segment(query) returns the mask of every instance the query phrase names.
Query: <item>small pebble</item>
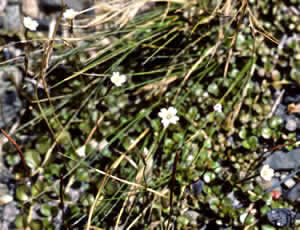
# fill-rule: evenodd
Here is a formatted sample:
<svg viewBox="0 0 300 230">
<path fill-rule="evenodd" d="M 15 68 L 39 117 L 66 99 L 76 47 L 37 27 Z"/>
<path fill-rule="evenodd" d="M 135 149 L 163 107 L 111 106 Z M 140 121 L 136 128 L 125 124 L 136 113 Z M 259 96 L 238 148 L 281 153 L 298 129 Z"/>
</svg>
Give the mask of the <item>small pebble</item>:
<svg viewBox="0 0 300 230">
<path fill-rule="evenodd" d="M 186 217 L 190 220 L 192 225 L 196 225 L 199 217 L 201 216 L 200 213 L 197 212 L 193 210 L 189 210 L 185 212 L 184 215 Z"/>
<path fill-rule="evenodd" d="M 196 181 L 196 182 L 192 184 L 192 187 L 193 193 L 195 196 L 202 192 L 204 183 L 203 182 L 202 180 L 200 180 Z"/>
<path fill-rule="evenodd" d="M 300 201 L 300 183 L 297 184 L 292 188 L 288 191 L 287 198 L 288 200 L 293 201 Z"/>
<path fill-rule="evenodd" d="M 291 177 L 290 179 L 289 179 L 283 183 L 285 184 L 285 185 L 289 188 L 293 187 L 296 183 Z"/>
<path fill-rule="evenodd" d="M 292 132 L 296 130 L 297 128 L 297 122 L 296 120 L 292 118 L 288 118 L 286 121 L 286 123 L 285 127 L 287 130 Z"/>
<path fill-rule="evenodd" d="M 12 200 L 13 202 L 13 197 L 11 195 L 7 194 L 3 195 L 0 197 L 0 205 L 4 205 L 11 202 Z"/>
<path fill-rule="evenodd" d="M 239 218 L 240 222 L 243 224 L 245 222 L 246 218 L 248 215 L 248 213 L 246 212 L 244 213 L 242 213 Z"/>
</svg>

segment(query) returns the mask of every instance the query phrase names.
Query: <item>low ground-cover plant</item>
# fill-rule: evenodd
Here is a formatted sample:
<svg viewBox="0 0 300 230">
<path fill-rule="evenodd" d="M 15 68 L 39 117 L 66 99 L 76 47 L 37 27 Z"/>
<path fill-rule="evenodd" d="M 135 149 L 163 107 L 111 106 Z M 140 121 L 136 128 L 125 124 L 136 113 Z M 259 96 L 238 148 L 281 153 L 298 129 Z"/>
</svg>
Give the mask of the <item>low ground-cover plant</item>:
<svg viewBox="0 0 300 230">
<path fill-rule="evenodd" d="M 299 84 L 296 69 L 296 57 L 299 47 L 294 39 L 282 44 L 281 37 L 298 28 L 293 19 L 282 17 L 280 10 L 285 3 L 279 3 L 272 8 L 264 1 L 179 1 L 159 2 L 139 14 L 136 9 L 155 1 L 130 1 L 124 5 L 121 12 L 113 2 L 96 5 L 96 15 L 92 17 L 80 12 L 65 11 L 61 13 L 51 39 L 42 39 L 34 30 L 34 22 L 30 21 L 25 36 L 28 41 L 24 47 L 25 60 L 16 64 L 24 68 L 36 82 L 32 90 L 27 86 L 22 91 L 27 107 L 15 137 L 21 141 L 26 163 L 30 170 L 30 181 L 18 153 L 9 145 L 5 146 L 7 151 L 6 162 L 13 170 L 16 180 L 27 183 L 17 183 L 15 195 L 22 213 L 15 221 L 18 228 L 29 226 L 33 229 L 113 229 L 121 226 L 127 229 L 198 229 L 206 224 L 211 229 L 218 227 L 256 229 L 274 229 L 266 219 L 266 214 L 273 208 L 294 207 L 282 198 L 275 200 L 271 193 L 264 193 L 264 184 L 256 178 L 272 179 L 273 173 L 265 169 L 260 173 L 266 151 L 280 145 L 290 149 L 295 148 L 296 133 L 287 134 L 281 117 L 274 115 L 274 91 L 283 89 L 286 84 Z M 57 35 L 58 30 L 64 30 L 69 37 Z M 268 21 L 267 14 L 274 13 L 273 21 Z"/>
</svg>

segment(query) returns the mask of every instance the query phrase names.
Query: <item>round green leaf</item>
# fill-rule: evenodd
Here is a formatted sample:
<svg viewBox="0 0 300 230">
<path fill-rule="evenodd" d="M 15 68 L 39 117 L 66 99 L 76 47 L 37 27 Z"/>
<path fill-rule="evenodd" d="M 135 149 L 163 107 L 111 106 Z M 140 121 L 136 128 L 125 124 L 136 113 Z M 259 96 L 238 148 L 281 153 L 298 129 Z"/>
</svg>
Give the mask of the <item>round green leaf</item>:
<svg viewBox="0 0 300 230">
<path fill-rule="evenodd" d="M 28 150 L 25 154 L 25 159 L 28 166 L 33 169 L 37 168 L 40 164 L 41 163 L 41 159 L 40 155 L 37 151 L 33 150 Z"/>
<path fill-rule="evenodd" d="M 29 188 L 24 185 L 21 185 L 17 187 L 16 192 L 16 198 L 21 201 L 26 201 L 30 198 L 29 193 Z"/>
<path fill-rule="evenodd" d="M 41 204 L 40 210 L 41 214 L 45 216 L 51 216 L 51 211 L 52 207 L 48 204 L 43 204 L 42 206 Z"/>
<path fill-rule="evenodd" d="M 278 116 L 274 116 L 269 120 L 269 124 L 271 128 L 278 128 L 282 123 L 282 119 Z"/>
<path fill-rule="evenodd" d="M 269 128 L 268 127 L 264 127 L 261 132 L 261 136 L 266 139 L 270 139 L 272 135 L 272 130 Z"/>
</svg>

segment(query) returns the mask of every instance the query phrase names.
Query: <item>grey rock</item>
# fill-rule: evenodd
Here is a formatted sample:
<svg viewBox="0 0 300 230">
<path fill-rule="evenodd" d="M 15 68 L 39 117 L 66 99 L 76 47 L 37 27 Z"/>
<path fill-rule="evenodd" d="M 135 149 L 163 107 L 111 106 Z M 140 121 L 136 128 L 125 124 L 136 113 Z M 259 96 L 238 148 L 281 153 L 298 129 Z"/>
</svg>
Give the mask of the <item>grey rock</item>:
<svg viewBox="0 0 300 230">
<path fill-rule="evenodd" d="M 6 9 L 7 4 L 7 0 L 0 0 L 0 14 L 3 10 L 4 12 L 5 7 Z"/>
<path fill-rule="evenodd" d="M 3 205 L 9 203 L 13 201 L 13 197 L 9 194 L 3 194 L 5 195 L 1 195 L 0 198 L 0 205 Z"/>
<path fill-rule="evenodd" d="M 201 219 L 201 214 L 198 212 L 193 210 L 189 210 L 185 212 L 184 215 L 186 217 L 190 220 L 192 225 L 197 225 L 197 224 L 199 220 L 200 217 Z"/>
<path fill-rule="evenodd" d="M 80 198 L 80 191 L 79 190 L 71 189 L 73 188 L 69 189 L 68 193 L 70 196 L 72 201 L 77 202 Z"/>
<path fill-rule="evenodd" d="M 39 5 L 40 9 L 46 13 L 52 13 L 57 11 L 61 11 L 62 9 L 61 1 L 57 0 L 40 0 L 39 3 Z"/>
<path fill-rule="evenodd" d="M 285 119 L 286 112 L 286 108 L 283 104 L 279 104 L 276 110 L 274 115 L 277 116 L 279 116 L 283 119 Z"/>
<path fill-rule="evenodd" d="M 1 230 L 7 230 L 11 229 L 11 226 L 15 220 L 16 215 L 18 215 L 19 211 L 17 208 L 17 204 L 13 199 L 13 191 L 14 189 L 9 182 L 12 177 L 12 176 L 9 171 L 5 166 L 3 163 L 3 159 L 0 155 L 0 204 L 1 202 L 0 209 L 0 222 Z"/>
<path fill-rule="evenodd" d="M 233 191 L 231 192 L 227 195 L 228 198 L 232 200 L 232 207 L 235 208 L 239 208 L 243 207 L 243 204 L 241 203 L 240 202 L 236 197 Z"/>
<path fill-rule="evenodd" d="M 200 193 L 202 192 L 204 184 L 204 182 L 200 180 L 199 180 L 194 183 L 192 185 L 193 194 L 196 196 Z"/>
<path fill-rule="evenodd" d="M 11 194 L 10 196 L 10 192 L 5 184 L 0 184 L 0 222 L 1 230 L 6 230 L 10 229 L 9 226 L 14 222 L 15 218 L 18 213 L 18 211 L 16 207 L 16 203 L 14 201 L 13 203 L 13 198 Z"/>
<path fill-rule="evenodd" d="M 6 126 L 10 126 L 15 118 L 19 115 L 18 114 L 22 107 L 22 104 L 17 91 L 10 80 L 10 78 L 13 78 L 15 82 L 19 82 L 18 81 L 20 77 L 21 73 L 17 68 L 13 67 L 10 67 L 0 71 L 0 128 L 4 128 Z"/>
<path fill-rule="evenodd" d="M 289 131 L 294 132 L 292 131 L 296 131 L 297 127 L 298 129 L 300 125 L 300 120 L 295 116 L 293 115 L 288 116 L 286 117 L 286 121 L 285 128 Z"/>
<path fill-rule="evenodd" d="M 33 18 L 37 18 L 39 16 L 39 12 L 38 1 L 36 0 L 23 0 L 23 12 L 24 14 Z"/>
<path fill-rule="evenodd" d="M 300 183 L 297 183 L 296 185 L 287 192 L 287 199 L 292 200 L 290 201 L 294 201 L 300 199 Z"/>
<path fill-rule="evenodd" d="M 295 149 L 288 152 L 278 151 L 274 152 L 271 156 L 268 157 L 264 163 L 269 165 L 272 168 L 276 170 L 279 169 L 294 169 L 300 167 L 300 149 Z"/>
<path fill-rule="evenodd" d="M 283 190 L 281 186 L 280 180 L 278 178 L 274 177 L 273 177 L 271 181 L 265 181 L 261 179 L 258 179 L 258 183 L 263 187 L 264 191 L 269 191 L 267 192 L 275 191 L 279 191 L 281 195 L 283 191 Z"/>
<path fill-rule="evenodd" d="M 19 209 L 18 211 L 17 206 L 16 202 L 11 202 L 4 206 L 4 207 L 1 211 L 0 209 L 1 219 L 1 230 L 7 230 L 11 229 L 11 226 L 14 222 L 16 217 L 19 213 Z"/>
<path fill-rule="evenodd" d="M 267 213 L 267 217 L 270 223 L 274 226 L 283 227 L 287 227 L 293 225 L 294 225 L 295 218 L 297 214 L 289 209 L 285 208 L 277 208 L 271 210 Z"/>
<path fill-rule="evenodd" d="M 3 28 L 4 31 L 13 32 L 18 32 L 23 29 L 23 25 L 21 21 L 20 15 L 19 6 L 18 4 L 14 4 L 12 5 L 8 5 L 2 13 L 0 17 L 0 28 Z"/>
<path fill-rule="evenodd" d="M 264 192 L 266 193 L 270 192 L 276 188 L 280 185 L 284 183 L 290 179 L 294 176 L 299 172 L 300 172 L 300 167 L 298 168 L 295 170 L 294 170 L 282 179 L 281 178 L 280 182 L 273 185 Z"/>
<path fill-rule="evenodd" d="M 0 197 L 3 196 L 7 195 L 9 192 L 7 186 L 4 184 L 0 184 Z"/>
<path fill-rule="evenodd" d="M 288 114 L 287 106 L 283 104 L 279 104 L 274 114 L 276 116 L 280 116 L 285 122 L 285 127 L 287 131 L 293 132 L 300 128 L 300 120 L 296 115 L 292 114 Z M 285 97 L 286 98 L 289 96 Z"/>
<path fill-rule="evenodd" d="M 8 189 L 6 185 L 4 184 L 0 184 L 0 205 L 5 205 L 13 201 L 13 198 Z"/>
<path fill-rule="evenodd" d="M 296 181 L 292 178 L 288 179 L 288 180 L 284 182 L 284 185 L 288 187 L 288 188 L 292 188 L 296 183 Z M 284 178 L 285 177 L 281 178 L 284 179 Z"/>
<path fill-rule="evenodd" d="M 49 13 L 60 11 L 62 10 L 61 0 L 39 0 L 39 5 L 40 7 L 44 12 Z M 76 0 L 65 0 L 64 2 L 67 7 L 68 8 L 72 8 L 77 11 L 85 9 L 84 8 L 84 3 L 83 5 L 82 1 Z"/>
<path fill-rule="evenodd" d="M 284 103 L 287 104 L 295 103 L 299 103 L 300 99 L 300 94 L 298 90 L 300 89 L 298 88 L 299 89 L 294 89 L 295 91 L 297 90 L 298 92 L 297 94 L 284 97 Z"/>
</svg>

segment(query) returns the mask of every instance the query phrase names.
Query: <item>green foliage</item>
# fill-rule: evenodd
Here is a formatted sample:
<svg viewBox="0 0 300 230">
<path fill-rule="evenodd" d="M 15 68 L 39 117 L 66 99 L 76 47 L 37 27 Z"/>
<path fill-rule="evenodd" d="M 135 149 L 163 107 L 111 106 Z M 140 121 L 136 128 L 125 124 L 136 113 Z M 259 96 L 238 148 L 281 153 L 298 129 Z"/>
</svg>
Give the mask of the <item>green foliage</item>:
<svg viewBox="0 0 300 230">
<path fill-rule="evenodd" d="M 69 215 L 64 217 L 62 225 L 83 228 L 89 216 L 92 226 L 106 229 L 113 227 L 117 222 L 126 228 L 147 229 L 149 224 L 173 225 L 179 229 L 194 227 L 195 222 L 183 215 L 184 210 L 192 210 L 198 213 L 197 229 L 203 225 L 202 216 L 207 222 L 226 221 L 225 225 L 233 229 L 247 226 L 249 230 L 272 208 L 286 205 L 281 199 L 273 201 L 270 194 L 266 194 L 256 180 L 243 180 L 254 175 L 253 171 L 259 168 L 265 140 L 276 145 L 278 140 L 296 139 L 295 135 L 285 138 L 282 118 L 275 116 L 268 117 L 273 103 L 272 91 L 286 82 L 297 82 L 296 61 L 289 53 L 299 52 L 299 45 L 293 43 L 286 47 L 287 53 L 276 49 L 277 40 L 283 32 L 281 24 L 269 22 L 264 17 L 272 11 L 276 11 L 276 20 L 286 23 L 291 19 L 278 19 L 281 2 L 272 10 L 266 1 L 250 1 L 246 5 L 239 1 L 233 2 L 229 8 L 218 6 L 216 1 L 173 1 L 157 4 L 149 10 L 142 12 L 121 27 L 108 20 L 106 24 L 80 31 L 79 41 L 65 39 L 72 45 L 67 46 L 60 42 L 54 42 L 53 53 L 47 66 L 42 66 L 42 54 L 32 54 L 37 62 L 31 67 L 33 72 L 39 72 L 41 67 L 47 73 L 46 80 L 49 89 L 44 96 L 24 92 L 31 103 L 30 120 L 17 129 L 17 134 L 32 133 L 34 139 L 24 145 L 25 160 L 32 173 L 32 185 L 17 185 L 16 196 L 25 212 L 15 220 L 18 228 L 44 229 L 57 228 L 53 224 L 58 212 L 68 210 Z M 175 106 L 180 120 L 164 129 L 158 114 L 160 109 Z M 245 206 L 236 210 L 233 206 L 234 199 L 229 196 L 231 192 L 242 197 L 242 201 L 260 211 L 248 213 L 244 221 L 239 221 L 239 217 L 246 212 Z M 7 163 L 12 167 L 18 178 L 25 177 L 25 173 L 20 171 L 20 160 L 18 155 L 8 154 L 6 158 Z M 199 178 L 205 181 L 202 193 L 196 197 L 186 188 Z M 127 75 L 127 82 L 116 88 L 109 79 L 114 71 Z M 28 207 L 39 207 L 40 213 L 39 219 L 27 222 Z M 216 104 L 222 104 L 222 113 L 213 110 Z M 82 146 L 86 146 L 85 154 L 81 155 L 76 151 Z M 273 61 L 274 53 L 278 53 L 278 68 Z M 290 63 L 289 72 L 281 71 L 286 63 Z M 270 226 L 263 224 L 262 229 L 274 229 Z M 171 192 L 174 202 L 169 206 Z"/>
</svg>

